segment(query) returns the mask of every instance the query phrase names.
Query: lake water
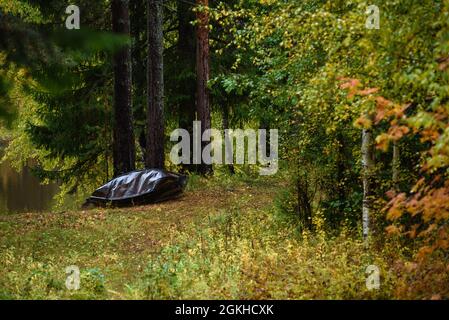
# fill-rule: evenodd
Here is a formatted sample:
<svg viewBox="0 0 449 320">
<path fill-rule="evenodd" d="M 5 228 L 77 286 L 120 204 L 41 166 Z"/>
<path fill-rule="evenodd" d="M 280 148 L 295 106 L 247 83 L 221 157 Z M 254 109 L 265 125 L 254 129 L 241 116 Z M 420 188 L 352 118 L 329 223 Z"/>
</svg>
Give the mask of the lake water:
<svg viewBox="0 0 449 320">
<path fill-rule="evenodd" d="M 54 184 L 48 185 L 42 185 L 39 180 L 31 174 L 30 170 L 27 166 L 19 173 L 12 168 L 8 162 L 4 162 L 0 164 L 0 214 L 10 213 L 29 212 L 44 211 L 51 208 L 53 201 L 53 197 L 58 190 L 58 186 Z M 0 160 L 2 155 L 0 151 Z"/>
</svg>

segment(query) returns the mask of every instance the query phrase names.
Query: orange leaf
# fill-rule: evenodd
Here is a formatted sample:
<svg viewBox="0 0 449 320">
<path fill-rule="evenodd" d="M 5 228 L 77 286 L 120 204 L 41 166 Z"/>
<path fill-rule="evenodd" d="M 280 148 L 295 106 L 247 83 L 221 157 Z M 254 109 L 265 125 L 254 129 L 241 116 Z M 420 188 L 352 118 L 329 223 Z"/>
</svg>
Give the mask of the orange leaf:
<svg viewBox="0 0 449 320">
<path fill-rule="evenodd" d="M 411 130 L 407 127 L 405 126 L 391 126 L 388 132 L 392 140 L 396 141 L 400 139 Z"/>
<path fill-rule="evenodd" d="M 390 141 L 390 137 L 389 135 L 384 133 L 376 137 L 376 148 L 381 150 L 385 152 L 388 150 L 389 143 Z"/>
<path fill-rule="evenodd" d="M 384 98 L 384 97 L 379 96 L 375 98 L 376 102 L 378 107 L 384 108 L 388 106 L 393 103 L 391 101 Z"/>
<path fill-rule="evenodd" d="M 417 259 L 419 260 L 423 260 L 423 259 L 434 251 L 432 247 L 426 246 L 420 248 L 417 254 Z"/>
<path fill-rule="evenodd" d="M 386 226 L 386 230 L 387 234 L 391 235 L 400 234 L 400 230 L 397 226 L 391 225 L 387 227 Z"/>
<path fill-rule="evenodd" d="M 359 128 L 369 129 L 372 125 L 372 121 L 366 117 L 364 116 L 360 116 L 354 123 L 354 125 Z"/>
<path fill-rule="evenodd" d="M 397 207 L 398 206 L 394 206 L 388 210 L 387 219 L 390 220 L 395 220 L 401 217 L 403 213 L 404 212 Z"/>
<path fill-rule="evenodd" d="M 368 89 L 360 90 L 357 92 L 359 95 L 365 96 L 375 93 L 380 89 L 378 88 L 366 88 Z"/>
</svg>

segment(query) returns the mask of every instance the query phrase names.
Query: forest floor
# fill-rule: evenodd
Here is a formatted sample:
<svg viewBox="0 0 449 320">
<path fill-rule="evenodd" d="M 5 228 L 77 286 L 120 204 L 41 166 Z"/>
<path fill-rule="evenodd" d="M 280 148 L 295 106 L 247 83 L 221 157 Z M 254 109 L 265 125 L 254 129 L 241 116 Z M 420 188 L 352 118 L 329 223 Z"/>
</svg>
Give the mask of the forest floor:
<svg viewBox="0 0 449 320">
<path fill-rule="evenodd" d="M 0 216 L 0 299 L 153 299 L 179 298 L 206 299 L 299 299 L 392 298 L 395 278 L 385 257 L 364 247 L 363 243 L 344 235 L 332 238 L 321 235 L 300 234 L 294 225 L 277 212 L 275 205 L 278 193 L 286 188 L 282 182 L 267 178 L 250 181 L 239 180 L 222 182 L 198 179 L 180 199 L 153 205 L 119 209 L 100 209 L 54 213 L 31 213 Z M 367 290 L 365 269 L 372 263 L 382 270 L 380 290 Z M 65 284 L 67 276 L 65 268 L 72 265 L 78 266 L 81 275 L 79 290 L 68 290 Z"/>
</svg>

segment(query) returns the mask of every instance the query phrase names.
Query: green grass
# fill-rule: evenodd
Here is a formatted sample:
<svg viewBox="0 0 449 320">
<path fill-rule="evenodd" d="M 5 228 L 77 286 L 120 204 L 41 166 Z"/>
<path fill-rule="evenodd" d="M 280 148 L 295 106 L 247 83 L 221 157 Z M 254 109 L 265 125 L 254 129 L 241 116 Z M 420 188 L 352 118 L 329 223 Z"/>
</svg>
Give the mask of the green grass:
<svg viewBox="0 0 449 320">
<path fill-rule="evenodd" d="M 377 252 L 365 248 L 361 242 L 344 235 L 334 238 L 318 235 L 299 234 L 293 225 L 280 216 L 273 204 L 278 192 L 284 189 L 283 183 L 271 178 L 253 180 L 212 178 L 207 180 L 194 176 L 185 194 L 181 199 L 154 205 L 121 209 L 101 209 L 56 213 L 35 213 L 0 216 L 0 298 L 7 299 L 218 299 L 304 299 L 393 298 L 395 276 L 390 274 L 387 259 Z M 382 271 L 380 290 L 368 291 L 365 285 L 365 268 L 375 263 Z M 71 265 L 79 266 L 81 273 L 80 290 L 70 291 L 65 288 L 65 268 Z"/>
</svg>

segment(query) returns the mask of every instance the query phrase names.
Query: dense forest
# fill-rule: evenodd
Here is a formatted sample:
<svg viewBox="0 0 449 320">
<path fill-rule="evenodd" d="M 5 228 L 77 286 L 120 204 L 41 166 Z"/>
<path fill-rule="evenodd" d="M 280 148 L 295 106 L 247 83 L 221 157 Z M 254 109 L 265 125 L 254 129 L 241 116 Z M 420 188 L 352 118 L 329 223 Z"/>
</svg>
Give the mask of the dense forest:
<svg viewBox="0 0 449 320">
<path fill-rule="evenodd" d="M 0 143 L 3 159 L 19 172 L 26 165 L 41 183 L 58 186 L 51 209 L 38 212 L 0 212 L 0 299 L 170 299 L 449 299 L 449 0 L 227 0 L 0 0 Z M 86 210 L 80 206 L 96 188 L 125 173 L 146 169 L 160 169 L 187 175 L 188 184 L 181 198 L 155 204 L 122 208 L 109 207 Z M 66 287 L 66 266 L 79 266 L 81 281 L 76 291 Z M 239 137 L 228 135 L 231 131 L 244 134 Z"/>
</svg>

